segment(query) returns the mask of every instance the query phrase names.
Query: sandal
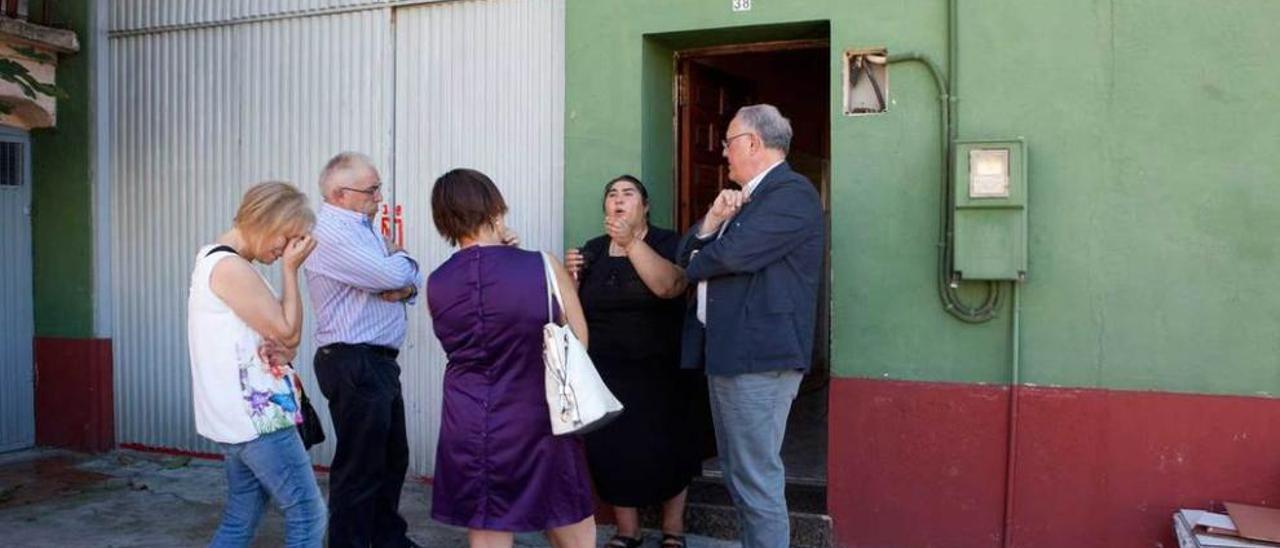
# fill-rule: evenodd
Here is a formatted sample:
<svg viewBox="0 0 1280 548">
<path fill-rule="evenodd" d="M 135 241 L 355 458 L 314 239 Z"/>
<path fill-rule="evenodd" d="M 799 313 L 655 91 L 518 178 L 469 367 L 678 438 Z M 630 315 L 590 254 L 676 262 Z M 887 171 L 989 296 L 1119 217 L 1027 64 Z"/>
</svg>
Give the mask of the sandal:
<svg viewBox="0 0 1280 548">
<path fill-rule="evenodd" d="M 664 533 L 663 538 L 660 544 L 661 548 L 686 548 L 685 536 L 679 535 Z"/>
<path fill-rule="evenodd" d="M 643 537 L 636 538 L 619 535 L 614 535 L 604 546 L 604 548 L 638 548 L 642 546 L 643 542 Z"/>
</svg>

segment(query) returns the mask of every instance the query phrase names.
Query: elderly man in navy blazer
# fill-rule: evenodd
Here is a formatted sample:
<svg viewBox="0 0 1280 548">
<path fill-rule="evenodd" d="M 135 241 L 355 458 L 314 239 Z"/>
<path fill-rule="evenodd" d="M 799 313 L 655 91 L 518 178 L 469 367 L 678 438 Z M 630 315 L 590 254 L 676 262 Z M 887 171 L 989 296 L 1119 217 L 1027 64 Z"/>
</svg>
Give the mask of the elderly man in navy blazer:
<svg viewBox="0 0 1280 548">
<path fill-rule="evenodd" d="M 729 126 L 722 144 L 731 179 L 741 185 L 743 190 L 723 190 L 703 218 L 684 236 L 679 256 L 691 286 L 696 284 L 697 298 L 689 310 L 682 346 L 682 367 L 705 368 L 719 453 L 728 486 L 741 520 L 744 548 L 775 548 L 789 545 L 789 524 L 785 496 L 785 476 L 780 453 L 790 408 L 811 359 L 820 279 L 826 237 L 820 198 L 812 183 L 789 167 L 785 160 L 792 136 L 791 124 L 774 106 L 762 104 L 740 108 Z"/>
</svg>

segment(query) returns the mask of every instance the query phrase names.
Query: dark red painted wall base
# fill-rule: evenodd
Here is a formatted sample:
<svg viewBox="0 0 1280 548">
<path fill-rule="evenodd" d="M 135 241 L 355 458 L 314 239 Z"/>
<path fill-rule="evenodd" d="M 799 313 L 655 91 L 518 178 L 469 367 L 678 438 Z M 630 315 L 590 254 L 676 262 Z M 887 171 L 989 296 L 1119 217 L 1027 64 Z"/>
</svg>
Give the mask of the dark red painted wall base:
<svg viewBox="0 0 1280 548">
<path fill-rule="evenodd" d="M 113 386 L 112 381 L 112 351 L 110 339 L 81 339 L 37 337 L 34 344 L 36 383 L 35 389 L 36 445 L 62 447 L 83 451 L 96 452 L 110 450 L 114 444 Z"/>
<path fill-rule="evenodd" d="M 1023 387 L 1019 391 L 1012 544 L 1031 547 L 1130 546 L 1177 546 L 1171 527 L 1171 513 L 1182 507 L 1221 509 L 1223 500 L 1280 506 L 1280 399 L 1121 391 Z M 848 379 L 833 379 L 830 396 L 829 507 L 840 546 L 1001 546 L 1004 523 L 1009 387 Z"/>
</svg>

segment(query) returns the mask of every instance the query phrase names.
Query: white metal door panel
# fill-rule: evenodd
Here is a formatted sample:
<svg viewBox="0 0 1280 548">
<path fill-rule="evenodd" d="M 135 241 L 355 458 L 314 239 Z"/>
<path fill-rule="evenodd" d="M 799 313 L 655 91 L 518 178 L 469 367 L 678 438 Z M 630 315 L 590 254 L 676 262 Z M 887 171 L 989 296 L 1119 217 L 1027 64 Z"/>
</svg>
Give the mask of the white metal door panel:
<svg viewBox="0 0 1280 548">
<path fill-rule="evenodd" d="M 249 22 L 229 22 L 168 31 L 118 35 L 111 38 L 112 132 L 112 271 L 118 441 L 210 452 L 217 447 L 194 434 L 185 335 L 185 296 L 194 250 L 228 226 L 245 187 L 264 178 L 290 180 L 317 198 L 316 177 L 325 160 L 342 149 L 369 153 L 381 170 L 388 197 L 404 207 L 406 246 L 427 271 L 439 264 L 452 252 L 434 232 L 429 209 L 430 182 L 450 167 L 469 166 L 493 176 L 512 209 L 507 222 L 522 234 L 525 248 L 559 251 L 562 238 L 563 106 L 563 0 L 466 0 Z M 429 475 L 433 472 L 444 358 L 431 331 L 424 300 L 410 308 L 409 334 L 401 358 L 413 475 Z M 316 463 L 329 463 L 334 446 L 331 423 L 311 371 L 313 321 L 309 312 L 299 364 L 331 440 L 312 450 Z"/>
<path fill-rule="evenodd" d="M 29 212 L 31 196 L 29 140 L 25 132 L 0 127 L 0 311 L 0 383 L 0 452 L 30 447 L 34 442 L 33 338 L 34 334 L 31 229 Z"/>
<path fill-rule="evenodd" d="M 132 32 L 166 28 L 200 26 L 225 26 L 231 23 L 263 18 L 297 16 L 392 3 L 393 0 L 111 0 L 109 7 L 109 25 L 112 32 Z"/>
<path fill-rule="evenodd" d="M 470 167 L 488 174 L 501 190 L 510 209 L 506 222 L 522 235 L 522 247 L 559 252 L 563 235 L 563 134 L 564 0 L 468 0 L 402 8 L 396 12 L 395 180 L 397 201 L 404 207 L 407 248 L 429 270 L 441 264 L 453 251 L 434 229 L 430 209 L 430 188 L 437 176 L 455 167 Z M 408 338 L 401 358 L 413 472 L 432 474 L 439 426 L 445 358 L 433 334 L 424 302 L 411 309 Z"/>
<path fill-rule="evenodd" d="M 342 149 L 367 152 L 379 165 L 386 165 L 390 154 L 390 12 L 384 9 L 329 15 L 111 38 L 112 132 L 112 258 L 115 390 L 118 441 L 214 453 L 216 446 L 195 434 L 186 338 L 186 296 L 195 250 L 229 227 L 243 191 L 256 182 L 273 179 L 293 182 L 319 202 L 317 175 L 327 159 Z M 333 433 L 326 406 L 311 371 L 313 321 L 309 313 L 297 364 L 327 431 Z M 311 450 L 315 462 L 329 463 L 334 445 L 331 440 Z M 278 265 L 265 270 L 279 287 Z"/>
</svg>

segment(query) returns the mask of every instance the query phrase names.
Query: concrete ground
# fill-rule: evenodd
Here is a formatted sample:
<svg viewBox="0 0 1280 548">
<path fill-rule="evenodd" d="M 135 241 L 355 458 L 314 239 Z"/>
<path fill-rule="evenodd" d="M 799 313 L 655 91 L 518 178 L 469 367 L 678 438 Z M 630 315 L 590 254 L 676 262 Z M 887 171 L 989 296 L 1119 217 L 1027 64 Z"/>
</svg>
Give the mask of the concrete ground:
<svg viewBox="0 0 1280 548">
<path fill-rule="evenodd" d="M 173 547 L 206 545 L 218 523 L 226 489 L 220 462 L 123 450 L 102 455 L 90 456 L 61 451 L 37 449 L 0 455 L 0 545 L 8 547 Z M 424 547 L 466 546 L 465 530 L 439 524 L 429 519 L 430 485 L 412 480 L 405 484 L 400 510 L 410 525 L 410 537 Z M 254 546 L 279 546 L 283 539 L 282 516 L 272 508 L 262 520 Z M 692 548 L 736 548 L 740 543 L 690 536 L 687 544 Z M 549 546 L 542 534 L 518 535 L 516 545 L 523 547 Z M 599 527 L 599 544 L 603 544 L 614 531 L 610 526 Z M 659 534 L 650 530 L 646 547 L 658 547 Z M 327 474 L 318 474 L 319 485 L 327 493 Z"/>
</svg>

